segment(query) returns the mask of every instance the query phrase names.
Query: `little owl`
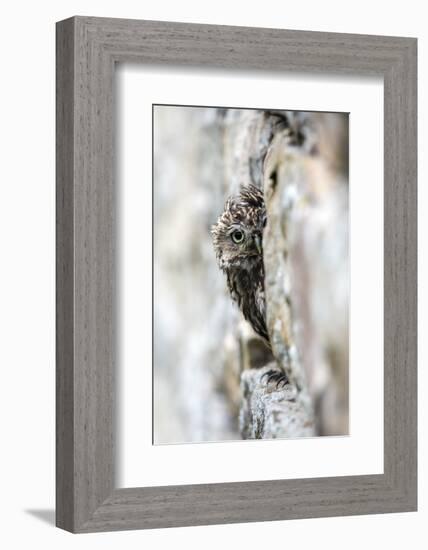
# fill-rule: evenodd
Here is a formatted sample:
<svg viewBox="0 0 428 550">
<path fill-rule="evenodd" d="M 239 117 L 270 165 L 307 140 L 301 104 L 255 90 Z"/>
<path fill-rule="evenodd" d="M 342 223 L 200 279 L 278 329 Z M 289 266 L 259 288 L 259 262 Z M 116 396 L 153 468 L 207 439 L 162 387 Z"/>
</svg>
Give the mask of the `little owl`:
<svg viewBox="0 0 428 550">
<path fill-rule="evenodd" d="M 213 243 L 219 267 L 226 274 L 228 287 L 231 297 L 238 305 L 244 317 L 251 325 L 254 330 L 270 348 L 270 342 L 266 324 L 266 310 L 264 284 L 265 279 L 263 257 L 263 233 L 267 220 L 263 192 L 251 184 L 242 188 L 239 194 L 227 200 L 224 211 L 212 229 Z M 286 383 L 285 373 L 272 370 L 266 373 L 269 381 L 274 380 L 278 383 Z"/>
<path fill-rule="evenodd" d="M 269 338 L 266 327 L 265 314 L 264 281 L 264 271 L 262 247 L 263 230 L 266 224 L 266 213 L 262 191 L 250 184 L 241 190 L 239 195 L 229 198 L 226 203 L 224 211 L 212 229 L 213 243 L 220 269 L 226 274 L 228 288 L 232 298 L 238 305 L 247 321 L 251 324 L 254 330 L 269 344 Z"/>
</svg>

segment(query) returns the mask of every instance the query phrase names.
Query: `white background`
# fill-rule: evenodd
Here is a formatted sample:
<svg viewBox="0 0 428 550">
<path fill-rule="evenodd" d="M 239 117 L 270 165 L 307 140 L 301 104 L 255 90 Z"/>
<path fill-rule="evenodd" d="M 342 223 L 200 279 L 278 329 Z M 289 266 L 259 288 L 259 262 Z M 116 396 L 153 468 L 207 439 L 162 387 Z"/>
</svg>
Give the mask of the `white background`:
<svg viewBox="0 0 428 550">
<path fill-rule="evenodd" d="M 260 3 L 217 1 L 213 3 L 183 0 L 134 2 L 129 0 L 113 1 L 23 2 L 17 1 L 3 5 L 0 39 L 2 43 L 1 130 L 2 142 L 0 218 L 1 257 L 0 284 L 1 339 L 0 360 L 3 376 L 1 388 L 1 471 L 2 475 L 0 540 L 4 548 L 37 547 L 46 550 L 60 548 L 161 548 L 167 546 L 194 548 L 216 548 L 235 544 L 249 549 L 268 544 L 300 548 L 359 549 L 364 545 L 374 549 L 380 545 L 390 549 L 421 548 L 426 544 L 427 504 L 428 489 L 426 469 L 420 468 L 419 513 L 251 524 L 73 536 L 53 528 L 51 521 L 54 502 L 54 91 L 54 22 L 73 14 L 170 20 L 329 31 L 419 36 L 419 120 L 420 152 L 426 151 L 428 145 L 427 74 L 427 53 L 428 31 L 422 2 L 415 0 L 397 3 L 360 0 L 345 4 L 341 1 L 286 3 L 270 0 Z M 428 403 L 424 398 L 428 376 L 425 366 L 428 360 L 424 336 L 428 328 L 426 286 L 420 288 L 420 347 L 419 464 L 428 462 L 427 429 Z M 427 206 L 427 162 L 420 153 L 420 281 L 428 279 L 425 235 L 428 227 L 424 212 Z"/>
<path fill-rule="evenodd" d="M 118 70 L 119 169 L 120 223 L 119 297 L 120 305 L 119 327 L 120 339 L 118 365 L 121 391 L 119 397 L 119 467 L 117 485 L 127 487 L 167 485 L 383 473 L 383 83 L 380 78 L 292 75 L 283 76 L 225 73 L 179 69 L 172 78 L 169 70 L 125 65 Z M 350 435 L 346 437 L 329 437 L 274 441 L 218 442 L 207 444 L 152 446 L 151 307 L 151 280 L 150 276 L 151 234 L 151 176 L 152 106 L 154 102 L 249 107 L 285 107 L 289 109 L 350 112 L 350 268 L 351 282 L 350 317 Z M 360 270 L 363 264 L 370 265 L 370 270 Z M 371 304 L 369 317 L 366 303 Z M 369 177 L 366 166 L 371 166 Z M 366 301 L 361 300 L 362 291 Z"/>
</svg>

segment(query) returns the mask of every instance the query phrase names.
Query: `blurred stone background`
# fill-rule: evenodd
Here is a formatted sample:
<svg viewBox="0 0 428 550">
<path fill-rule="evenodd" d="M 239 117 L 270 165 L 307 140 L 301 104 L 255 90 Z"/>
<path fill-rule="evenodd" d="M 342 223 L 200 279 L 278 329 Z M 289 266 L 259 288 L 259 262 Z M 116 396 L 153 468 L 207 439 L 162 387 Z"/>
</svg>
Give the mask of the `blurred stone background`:
<svg viewBox="0 0 428 550">
<path fill-rule="evenodd" d="M 154 444 L 214 441 L 248 438 L 302 437 L 321 435 L 342 435 L 348 433 L 348 311 L 349 289 L 348 220 L 348 118 L 346 114 L 154 106 Z M 264 236 L 264 259 L 266 272 L 267 320 L 273 349 L 271 353 L 253 332 L 227 294 L 224 276 L 218 269 L 209 232 L 223 209 L 226 198 L 250 182 L 264 189 L 269 221 Z M 281 390 L 261 379 L 262 374 L 274 364 L 281 364 L 288 374 L 291 383 Z"/>
</svg>

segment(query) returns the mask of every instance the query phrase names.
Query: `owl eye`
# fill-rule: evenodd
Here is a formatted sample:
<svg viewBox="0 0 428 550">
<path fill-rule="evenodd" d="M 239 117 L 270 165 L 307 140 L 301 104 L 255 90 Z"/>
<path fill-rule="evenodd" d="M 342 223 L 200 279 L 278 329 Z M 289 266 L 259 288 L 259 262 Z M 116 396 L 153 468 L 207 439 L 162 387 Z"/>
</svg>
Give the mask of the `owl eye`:
<svg viewBox="0 0 428 550">
<path fill-rule="evenodd" d="M 243 231 L 239 230 L 235 230 L 231 235 L 232 241 L 237 244 L 241 244 L 244 240 L 244 235 Z"/>
</svg>

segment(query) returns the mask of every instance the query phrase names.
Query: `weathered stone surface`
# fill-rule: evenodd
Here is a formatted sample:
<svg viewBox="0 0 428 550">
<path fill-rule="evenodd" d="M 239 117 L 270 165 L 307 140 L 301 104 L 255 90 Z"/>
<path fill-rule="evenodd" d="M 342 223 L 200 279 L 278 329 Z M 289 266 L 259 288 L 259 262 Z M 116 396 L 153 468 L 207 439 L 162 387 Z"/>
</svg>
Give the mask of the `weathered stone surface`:
<svg viewBox="0 0 428 550">
<path fill-rule="evenodd" d="M 264 439 L 309 437 L 315 435 L 315 425 L 312 417 L 308 417 L 306 408 L 302 406 L 297 394 L 296 386 L 290 384 L 278 387 L 274 383 L 266 384 L 266 377 L 262 378 L 270 369 L 275 368 L 277 363 L 273 362 L 260 369 L 254 369 L 243 371 L 241 378 L 241 384 L 242 402 L 240 412 L 240 426 L 241 434 L 244 439 Z"/>
<path fill-rule="evenodd" d="M 317 419 L 317 433 L 322 434 L 344 434 L 348 432 L 348 312 L 349 290 L 347 146 L 347 118 L 342 115 L 312 114 L 301 121 L 307 139 L 299 147 L 287 129 L 278 132 L 272 141 L 264 162 L 264 190 L 269 222 L 264 236 L 264 257 L 266 273 L 267 320 L 275 357 L 281 363 L 298 390 L 298 397 L 310 416 L 312 407 Z"/>
</svg>

